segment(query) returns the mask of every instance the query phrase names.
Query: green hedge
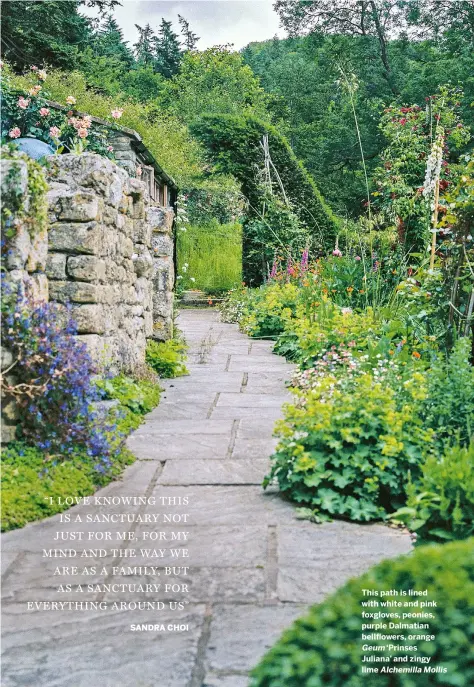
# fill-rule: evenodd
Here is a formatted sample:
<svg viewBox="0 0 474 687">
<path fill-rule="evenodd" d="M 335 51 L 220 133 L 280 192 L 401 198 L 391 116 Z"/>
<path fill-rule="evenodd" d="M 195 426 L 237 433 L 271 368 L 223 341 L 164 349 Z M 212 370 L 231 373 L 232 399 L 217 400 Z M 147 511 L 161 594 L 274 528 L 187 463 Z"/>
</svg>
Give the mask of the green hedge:
<svg viewBox="0 0 474 687">
<path fill-rule="evenodd" d="M 235 176 L 242 185 L 242 191 L 249 203 L 248 220 L 259 218 L 262 206 L 262 186 L 258 179 L 258 171 L 263 168 L 264 154 L 260 144 L 263 136 L 268 134 L 270 156 L 282 182 L 287 197 L 291 204 L 293 211 L 311 238 L 314 247 L 321 251 L 327 251 L 333 248 L 338 229 L 338 221 L 321 195 L 313 180 L 302 164 L 296 157 L 286 139 L 272 126 L 251 116 L 215 115 L 205 115 L 191 127 L 192 133 L 204 144 L 217 171 Z M 244 268 L 245 266 L 245 253 L 251 248 L 246 246 L 246 238 L 244 230 Z M 273 192 L 281 197 L 279 185 L 275 182 Z"/>
<path fill-rule="evenodd" d="M 286 632 L 253 672 L 251 687 L 443 687 L 451 686 L 466 687 L 474 683 L 474 537 L 467 541 L 421 547 L 414 553 L 395 560 L 387 560 L 371 569 L 367 574 L 351 581 L 322 603 L 313 607 Z M 361 638 L 362 589 L 391 590 L 428 590 L 428 597 L 421 598 L 436 601 L 436 609 L 426 608 L 424 612 L 434 612 L 434 619 L 425 620 L 431 627 L 417 632 L 435 636 L 433 641 L 396 641 L 395 644 L 418 645 L 418 652 L 399 652 L 399 655 L 421 655 L 431 657 L 429 667 L 446 668 L 447 672 L 425 672 L 423 663 L 362 663 L 362 644 L 367 643 L 372 646 L 391 643 L 373 639 L 364 642 Z M 422 672 L 408 673 L 361 674 L 361 665 L 381 667 L 386 666 L 421 667 Z M 410 631 L 391 629 L 383 632 L 408 635 Z M 376 656 L 386 656 L 385 651 L 375 651 Z M 386 599 L 400 600 L 400 596 L 386 597 Z"/>
</svg>

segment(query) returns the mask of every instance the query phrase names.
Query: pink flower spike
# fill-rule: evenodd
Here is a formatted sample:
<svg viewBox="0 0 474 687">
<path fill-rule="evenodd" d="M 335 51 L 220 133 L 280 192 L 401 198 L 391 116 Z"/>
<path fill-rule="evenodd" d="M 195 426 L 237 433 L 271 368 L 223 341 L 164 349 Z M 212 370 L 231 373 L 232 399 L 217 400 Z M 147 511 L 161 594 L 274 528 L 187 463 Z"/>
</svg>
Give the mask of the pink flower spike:
<svg viewBox="0 0 474 687">
<path fill-rule="evenodd" d="M 21 131 L 19 127 L 13 127 L 9 132 L 9 137 L 12 138 L 19 138 L 21 135 Z"/>
<path fill-rule="evenodd" d="M 88 134 L 88 130 L 85 128 L 82 127 L 78 129 L 78 136 L 82 139 L 86 138 Z"/>
</svg>

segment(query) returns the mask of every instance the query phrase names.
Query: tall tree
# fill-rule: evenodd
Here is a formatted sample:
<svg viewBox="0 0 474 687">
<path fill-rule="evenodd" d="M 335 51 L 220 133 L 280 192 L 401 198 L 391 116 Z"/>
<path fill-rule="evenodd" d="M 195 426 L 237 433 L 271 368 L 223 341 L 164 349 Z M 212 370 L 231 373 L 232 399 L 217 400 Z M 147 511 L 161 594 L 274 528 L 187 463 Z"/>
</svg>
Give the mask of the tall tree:
<svg viewBox="0 0 474 687">
<path fill-rule="evenodd" d="M 397 88 L 394 80 L 387 47 L 388 36 L 398 34 L 406 28 L 406 2 L 398 0 L 310 0 L 303 2 L 299 0 L 276 0 L 274 7 L 279 14 L 284 27 L 289 31 L 290 35 L 296 35 L 301 32 L 319 30 L 325 33 L 356 35 L 367 37 L 371 36 L 376 38 L 379 48 L 379 56 L 384 68 L 384 74 L 393 93 L 397 94 Z"/>
<path fill-rule="evenodd" d="M 166 78 L 170 78 L 176 74 L 179 70 L 182 57 L 180 43 L 177 34 L 173 31 L 171 22 L 162 18 L 158 35 L 155 40 L 156 70 Z"/>
<path fill-rule="evenodd" d="M 191 31 L 189 22 L 185 18 L 178 14 L 178 18 L 181 29 L 181 33 L 183 37 L 183 42 L 185 50 L 191 51 L 196 49 L 197 43 L 200 39 L 197 35 Z"/>
<path fill-rule="evenodd" d="M 149 23 L 148 22 L 144 28 L 143 28 L 136 24 L 135 25 L 139 33 L 139 37 L 137 43 L 134 44 L 136 60 L 140 66 L 154 66 L 156 61 L 155 49 L 156 41 L 156 37 Z"/>
<path fill-rule="evenodd" d="M 172 79 L 167 81 L 162 94 L 162 102 L 186 123 L 190 123 L 205 113 L 253 114 L 268 119 L 266 108 L 266 96 L 258 80 L 247 65 L 245 65 L 239 53 L 229 51 L 223 47 L 214 47 L 201 52 L 186 52 L 183 57 L 179 73 Z"/>
<path fill-rule="evenodd" d="M 94 46 L 96 54 L 105 57 L 114 58 L 125 67 L 129 68 L 133 65 L 134 59 L 133 54 L 123 36 L 123 32 L 116 21 L 110 13 L 105 18 L 104 22 L 97 32 Z"/>
<path fill-rule="evenodd" d="M 97 7 L 101 14 L 119 3 L 115 0 L 70 0 L 66 2 L 59 0 L 15 0 L 1 2 L 2 26 L 1 45 L 3 58 L 9 61 L 17 69 L 21 71 L 33 64 L 45 64 L 65 68 L 74 67 L 78 52 L 83 50 L 93 41 L 92 20 L 80 14 L 80 7 L 85 4 L 90 7 Z"/>
</svg>

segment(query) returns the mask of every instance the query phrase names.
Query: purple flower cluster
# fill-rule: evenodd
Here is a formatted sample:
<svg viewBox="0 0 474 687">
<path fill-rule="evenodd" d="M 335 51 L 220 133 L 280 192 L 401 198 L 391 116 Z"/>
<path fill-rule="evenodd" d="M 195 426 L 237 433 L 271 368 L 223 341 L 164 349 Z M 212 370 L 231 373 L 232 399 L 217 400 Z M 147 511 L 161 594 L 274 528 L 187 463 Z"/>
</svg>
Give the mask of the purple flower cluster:
<svg viewBox="0 0 474 687">
<path fill-rule="evenodd" d="M 8 380 L 21 410 L 21 432 L 24 438 L 49 454 L 59 453 L 66 456 L 81 452 L 93 461 L 95 469 L 102 473 L 107 471 L 111 464 L 111 448 L 108 435 L 114 428 L 106 423 L 93 408 L 93 404 L 101 398 L 101 394 L 93 380 L 96 370 L 84 344 L 80 343 L 75 336 L 76 328 L 69 311 L 57 305 L 33 301 L 31 297 L 10 296 L 2 322 L 3 343 L 13 354 L 15 362 Z"/>
</svg>

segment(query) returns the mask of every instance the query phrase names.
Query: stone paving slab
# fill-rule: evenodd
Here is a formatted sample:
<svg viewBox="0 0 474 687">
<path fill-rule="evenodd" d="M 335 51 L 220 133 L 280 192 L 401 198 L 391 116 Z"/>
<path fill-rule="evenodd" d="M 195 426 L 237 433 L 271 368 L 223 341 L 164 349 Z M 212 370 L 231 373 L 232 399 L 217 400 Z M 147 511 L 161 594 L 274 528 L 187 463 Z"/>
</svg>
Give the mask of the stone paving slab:
<svg viewBox="0 0 474 687">
<path fill-rule="evenodd" d="M 158 481 L 161 485 L 197 485 L 202 484 L 207 485 L 211 484 L 260 485 L 269 469 L 269 461 L 264 459 L 248 459 L 220 461 L 218 462 L 207 460 L 192 459 L 190 460 L 170 461 L 166 463 L 164 470 Z"/>
<path fill-rule="evenodd" d="M 184 434 L 180 436 L 172 436 L 165 445 L 161 446 L 152 445 L 148 435 L 132 436 L 128 442 L 129 449 L 141 460 L 152 460 L 157 459 L 161 461 L 195 459 L 200 461 L 207 460 L 221 460 L 226 458 L 228 452 L 229 440 L 228 435 L 216 434 Z"/>
<path fill-rule="evenodd" d="M 122 613 L 104 616 L 91 615 L 80 623 L 76 620 L 77 613 L 68 621 L 64 613 L 58 614 L 62 620 L 53 624 L 44 623 L 39 627 L 24 629 L 21 624 L 17 633 L 11 634 L 4 643 L 5 656 L 2 667 L 3 672 L 2 685 L 10 687 L 109 687 L 182 687 L 189 684 L 198 652 L 198 641 L 204 618 L 204 606 L 197 606 L 185 612 L 171 612 L 160 617 L 162 621 L 189 625 L 191 631 L 180 633 L 132 632 L 123 628 L 133 622 L 156 624 L 157 613 L 141 612 L 135 617 L 124 618 Z M 4 608 L 5 622 L 12 631 L 12 618 Z"/>
<path fill-rule="evenodd" d="M 216 434 L 230 436 L 233 425 L 232 419 L 226 421 L 212 420 L 207 419 L 204 421 L 192 419 L 188 420 L 179 419 L 177 420 L 168 420 L 164 423 L 151 421 L 155 419 L 148 416 L 149 420 L 136 431 L 133 436 L 146 436 L 150 437 L 168 435 L 176 436 L 202 434 L 200 435 L 211 434 Z"/>
<path fill-rule="evenodd" d="M 260 394 L 256 393 L 252 394 L 224 392 L 220 393 L 216 404 L 216 408 L 225 407 L 234 408 L 277 408 L 281 415 L 281 405 L 290 400 L 291 396 L 287 393 L 271 394 Z"/>
<path fill-rule="evenodd" d="M 275 421 L 281 417 L 281 407 L 265 407 L 259 406 L 257 410 L 254 406 L 248 407 L 243 406 L 237 407 L 221 407 L 217 406 L 212 411 L 211 416 L 213 420 L 238 419 L 249 418 L 254 418 L 258 413 L 258 417 L 262 419 L 267 419 Z"/>
<path fill-rule="evenodd" d="M 248 673 L 289 624 L 312 602 L 319 601 L 351 577 L 368 569 L 374 562 L 411 550 L 409 536 L 381 525 L 358 525 L 340 521 L 319 526 L 295 519 L 295 506 L 280 497 L 274 485 L 263 492 L 260 484 L 277 441 L 273 436 L 275 422 L 288 395 L 285 384 L 295 368 L 271 353 L 272 341 L 250 340 L 233 325 L 220 323 L 215 310 L 184 310 L 178 321 L 190 345 L 190 375 L 163 382 L 162 402 L 127 442 L 139 460 L 98 494 L 112 497 L 136 495 L 169 500 L 166 510 L 156 504 L 94 506 L 94 513 L 151 517 L 156 511 L 185 514 L 189 521 L 182 525 L 138 523 L 119 525 L 94 521 L 83 528 L 99 537 L 126 531 L 138 541 L 171 533 L 186 532 L 186 540 L 172 542 L 177 555 L 188 549 L 189 558 L 171 559 L 169 550 L 157 562 L 140 551 L 134 559 L 90 558 L 87 565 L 97 564 L 97 571 L 89 576 L 79 575 L 81 584 L 122 583 L 153 584 L 158 576 L 146 572 L 151 567 L 190 565 L 188 602 L 182 610 L 150 611 L 25 611 L 26 600 L 57 600 L 55 564 L 67 565 L 69 560 L 41 558 L 42 549 L 51 547 L 56 531 L 70 536 L 78 527 L 73 520 L 61 523 L 59 515 L 3 535 L 3 686 L 13 687 L 248 687 Z M 116 591 L 85 592 L 80 599 L 101 598 L 107 604 L 122 600 L 183 601 L 182 577 L 173 572 L 167 580 L 176 585 L 171 592 L 149 589 L 129 597 Z M 188 632 L 130 632 L 130 623 L 152 624 L 163 621 L 190 625 Z M 143 567 L 144 573 L 102 576 L 101 569 L 130 564 Z M 81 505 L 68 510 L 70 515 L 85 514 L 91 509 Z M 65 585 L 78 578 L 66 573 L 60 580 Z M 185 497 L 189 499 L 187 506 L 177 505 Z"/>
<path fill-rule="evenodd" d="M 256 665 L 258 661 L 280 636 L 289 625 L 304 612 L 305 607 L 301 605 L 291 604 L 284 605 L 250 606 L 244 605 L 217 605 L 214 609 L 207 655 L 207 661 L 208 671 L 216 672 L 248 671 Z"/>
</svg>

